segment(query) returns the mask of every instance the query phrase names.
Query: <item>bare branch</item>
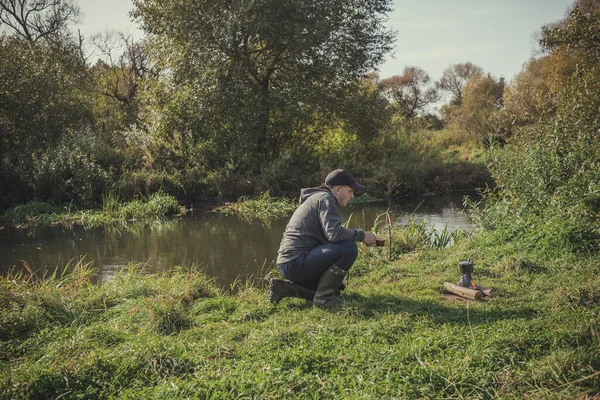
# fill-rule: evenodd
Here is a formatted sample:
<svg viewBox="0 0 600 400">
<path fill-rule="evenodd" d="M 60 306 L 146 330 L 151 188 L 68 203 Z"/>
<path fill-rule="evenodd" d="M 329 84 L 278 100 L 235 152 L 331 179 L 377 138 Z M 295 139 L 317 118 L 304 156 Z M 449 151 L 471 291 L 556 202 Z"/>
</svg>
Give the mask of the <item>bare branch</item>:
<svg viewBox="0 0 600 400">
<path fill-rule="evenodd" d="M 79 9 L 72 0 L 36 0 L 32 2 L 28 0 L 0 0 L 0 23 L 3 23 L 13 30 L 15 34 L 22 37 L 31 42 L 35 42 L 43 38 L 47 38 L 56 36 L 66 32 L 67 24 L 76 21 L 80 13 Z"/>
</svg>

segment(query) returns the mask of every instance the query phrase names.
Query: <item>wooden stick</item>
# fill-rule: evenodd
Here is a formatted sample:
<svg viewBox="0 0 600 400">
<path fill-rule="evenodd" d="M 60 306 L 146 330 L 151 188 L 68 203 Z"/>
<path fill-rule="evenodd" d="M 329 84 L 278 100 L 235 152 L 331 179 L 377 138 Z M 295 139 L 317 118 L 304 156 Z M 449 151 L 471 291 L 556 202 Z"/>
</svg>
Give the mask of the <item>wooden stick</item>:
<svg viewBox="0 0 600 400">
<path fill-rule="evenodd" d="M 493 288 L 489 288 L 482 285 L 476 285 L 476 290 L 478 290 L 484 295 L 482 296 L 495 297 L 496 293 L 496 290 Z"/>
<path fill-rule="evenodd" d="M 444 283 L 444 288 L 449 292 L 465 298 L 475 300 L 479 300 L 482 298 L 482 294 L 480 291 L 473 289 L 463 287 L 447 282 Z"/>
</svg>

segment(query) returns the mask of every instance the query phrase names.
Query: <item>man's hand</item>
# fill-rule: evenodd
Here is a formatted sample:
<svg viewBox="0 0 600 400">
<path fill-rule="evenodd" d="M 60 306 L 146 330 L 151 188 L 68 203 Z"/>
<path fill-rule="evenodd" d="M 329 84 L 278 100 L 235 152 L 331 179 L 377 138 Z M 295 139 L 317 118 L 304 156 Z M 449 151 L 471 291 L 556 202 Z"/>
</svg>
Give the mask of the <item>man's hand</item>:
<svg viewBox="0 0 600 400">
<path fill-rule="evenodd" d="M 376 244 L 376 235 L 371 232 L 367 231 L 365 231 L 365 237 L 363 241 L 367 246 L 372 246 Z"/>
</svg>

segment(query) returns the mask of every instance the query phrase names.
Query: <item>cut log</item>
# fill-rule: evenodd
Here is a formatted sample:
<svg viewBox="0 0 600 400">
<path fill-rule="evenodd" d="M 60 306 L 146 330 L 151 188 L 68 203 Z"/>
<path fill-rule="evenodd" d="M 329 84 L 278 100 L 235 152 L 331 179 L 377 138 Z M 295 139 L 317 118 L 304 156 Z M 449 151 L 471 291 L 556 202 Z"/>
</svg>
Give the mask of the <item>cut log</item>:
<svg viewBox="0 0 600 400">
<path fill-rule="evenodd" d="M 444 288 L 449 292 L 468 299 L 476 300 L 480 300 L 482 297 L 482 293 L 478 290 L 463 287 L 447 282 L 444 283 Z"/>
</svg>

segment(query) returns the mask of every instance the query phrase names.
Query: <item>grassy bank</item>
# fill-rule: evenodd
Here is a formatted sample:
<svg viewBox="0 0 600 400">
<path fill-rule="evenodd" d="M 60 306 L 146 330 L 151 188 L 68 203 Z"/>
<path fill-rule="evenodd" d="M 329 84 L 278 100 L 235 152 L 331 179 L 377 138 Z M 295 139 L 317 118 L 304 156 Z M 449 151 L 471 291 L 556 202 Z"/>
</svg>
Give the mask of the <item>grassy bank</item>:
<svg viewBox="0 0 600 400">
<path fill-rule="evenodd" d="M 107 224 L 122 223 L 134 221 L 147 221 L 171 215 L 185 214 L 185 208 L 179 205 L 174 197 L 162 192 L 158 192 L 148 197 L 143 196 L 129 201 L 125 201 L 110 193 L 103 196 L 103 203 L 101 209 L 95 210 L 83 210 L 73 209 L 69 206 L 58 206 L 48 203 L 34 201 L 13 207 L 0 215 L 0 222 L 18 227 L 39 226 L 77 226 L 94 227 Z"/>
<path fill-rule="evenodd" d="M 3 398 L 411 398 L 541 398 L 572 399 L 600 388 L 600 273 L 597 256 L 577 257 L 570 254 L 549 259 L 541 253 L 525 254 L 514 244 L 503 244 L 486 232 L 474 238 L 463 238 L 453 247 L 440 250 L 416 249 L 390 264 L 384 249 L 362 249 L 344 294 L 346 305 L 340 312 L 326 312 L 298 299 L 286 299 L 276 306 L 266 304 L 266 289 L 246 286 L 231 294 L 215 287 L 206 276 L 192 270 L 179 269 L 171 276 L 148 276 L 132 269 L 100 287 L 89 284 L 89 271 L 80 264 L 68 278 L 26 284 L 27 276 L 0 278 L 0 392 Z M 443 281 L 458 281 L 458 262 L 469 257 L 475 261 L 475 282 L 498 288 L 498 297 L 477 303 L 445 299 L 442 290 Z"/>
</svg>

